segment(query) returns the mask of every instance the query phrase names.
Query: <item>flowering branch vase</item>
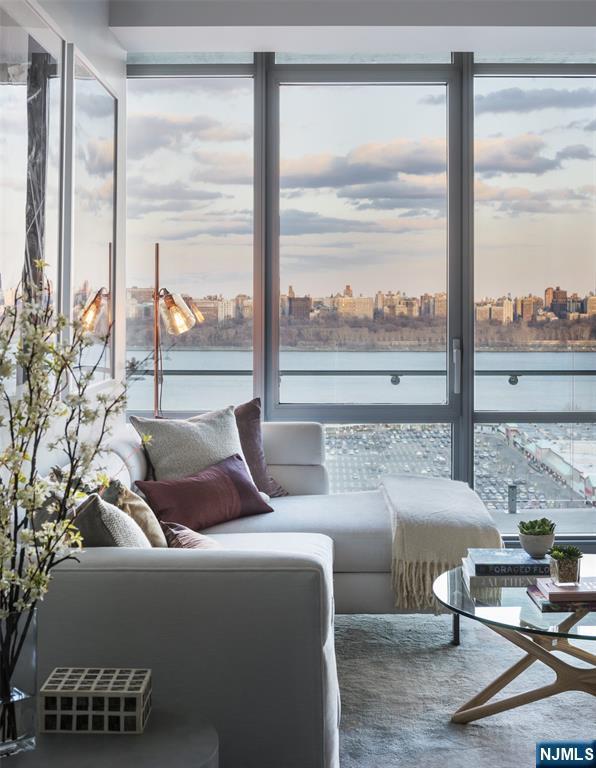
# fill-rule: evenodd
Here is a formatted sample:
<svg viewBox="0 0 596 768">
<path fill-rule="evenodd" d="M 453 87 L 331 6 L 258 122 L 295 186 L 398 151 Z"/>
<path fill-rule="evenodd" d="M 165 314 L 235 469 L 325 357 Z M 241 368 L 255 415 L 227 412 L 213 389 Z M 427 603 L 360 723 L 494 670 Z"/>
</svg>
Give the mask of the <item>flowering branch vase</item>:
<svg viewBox="0 0 596 768">
<path fill-rule="evenodd" d="M 35 749 L 36 707 L 36 618 L 35 607 L 21 614 L 10 614 L 5 618 L 0 620 L 0 758 Z"/>
</svg>

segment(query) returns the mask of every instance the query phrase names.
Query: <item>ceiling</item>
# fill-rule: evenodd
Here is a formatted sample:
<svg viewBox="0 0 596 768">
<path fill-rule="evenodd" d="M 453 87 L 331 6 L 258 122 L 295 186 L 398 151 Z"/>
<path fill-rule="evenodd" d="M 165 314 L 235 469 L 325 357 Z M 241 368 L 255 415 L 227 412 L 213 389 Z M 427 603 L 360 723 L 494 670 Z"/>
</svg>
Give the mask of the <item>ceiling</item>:
<svg viewBox="0 0 596 768">
<path fill-rule="evenodd" d="M 459 50 L 493 53 L 571 52 L 596 54 L 596 0 L 110 0 L 110 27 L 122 46 L 129 51 L 141 52 L 262 51 L 269 50 L 310 53 L 359 52 L 405 52 L 429 53 Z"/>
</svg>

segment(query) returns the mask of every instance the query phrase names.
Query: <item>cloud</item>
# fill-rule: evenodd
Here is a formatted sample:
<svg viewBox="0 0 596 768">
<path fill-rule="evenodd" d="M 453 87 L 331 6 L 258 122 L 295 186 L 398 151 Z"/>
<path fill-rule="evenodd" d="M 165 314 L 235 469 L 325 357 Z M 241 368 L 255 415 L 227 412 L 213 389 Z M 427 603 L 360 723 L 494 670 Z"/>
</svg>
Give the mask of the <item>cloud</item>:
<svg viewBox="0 0 596 768">
<path fill-rule="evenodd" d="M 559 160 L 559 161 L 567 159 L 585 160 L 594 158 L 594 154 L 589 146 L 582 144 L 575 145 L 570 145 L 557 152 L 556 156 Z"/>
<path fill-rule="evenodd" d="M 79 89 L 76 95 L 76 108 L 79 109 L 87 115 L 94 118 L 109 117 L 115 115 L 115 103 L 113 97 L 106 92 L 102 92 L 98 93 Z"/>
<path fill-rule="evenodd" d="M 90 139 L 82 149 L 81 153 L 88 173 L 92 175 L 104 176 L 114 172 L 114 144 L 113 140 L 99 139 Z"/>
<path fill-rule="evenodd" d="M 421 180 L 416 178 L 408 179 L 400 178 L 391 182 L 355 186 L 343 188 L 338 191 L 338 197 L 349 200 L 359 210 L 373 209 L 378 210 L 411 209 L 408 215 L 420 215 L 420 211 L 425 209 L 428 216 L 431 211 L 445 211 L 447 196 L 446 179 L 444 175 L 433 178 L 425 178 Z"/>
<path fill-rule="evenodd" d="M 185 116 L 161 114 L 137 113 L 130 116 L 127 123 L 128 137 L 128 156 L 134 159 L 140 159 L 160 149 L 166 148 L 180 150 L 198 140 L 203 141 L 223 142 L 245 140 L 252 138 L 252 131 L 249 127 L 228 125 L 206 115 Z"/>
<path fill-rule="evenodd" d="M 548 171 L 560 168 L 564 160 L 575 159 L 586 159 L 593 156 L 590 149 L 585 145 L 574 145 L 568 146 L 557 152 L 554 157 L 545 156 L 542 152 L 546 146 L 544 140 L 535 134 L 523 134 L 516 137 L 504 139 L 500 137 L 475 140 L 475 164 L 476 170 L 486 176 L 497 175 L 504 173 L 522 173 L 541 175 Z"/>
<path fill-rule="evenodd" d="M 194 153 L 194 158 L 202 166 L 193 171 L 192 178 L 198 181 L 206 181 L 221 184 L 227 184 L 248 185 L 253 183 L 253 158 L 249 153 L 215 152 L 200 150 Z"/>
<path fill-rule="evenodd" d="M 575 213 L 585 210 L 591 210 L 596 200 L 596 185 L 586 185 L 576 188 L 565 187 L 559 188 L 546 188 L 539 191 L 521 187 L 501 187 L 488 184 L 480 179 L 475 182 L 475 199 L 478 204 L 491 206 L 496 212 L 517 216 L 523 213 L 536 214 L 548 214 Z"/>
<path fill-rule="evenodd" d="M 433 94 L 425 96 L 419 99 L 419 103 L 423 104 L 432 105 L 444 105 L 446 102 L 446 92 L 441 94 Z"/>
<path fill-rule="evenodd" d="M 490 113 L 508 113 L 512 112 L 521 113 L 553 108 L 558 109 L 566 109 L 596 106 L 596 89 L 584 87 L 575 89 L 556 88 L 548 88 L 527 90 L 517 87 L 513 87 L 486 94 L 478 94 L 475 99 L 475 109 L 477 114 Z"/>
<path fill-rule="evenodd" d="M 127 185 L 128 201 L 128 218 L 140 218 L 144 215 L 155 212 L 176 212 L 197 210 L 214 200 L 224 198 L 223 193 L 194 188 L 183 182 L 177 182 L 161 184 L 149 183 L 140 176 L 129 177 Z"/>
<path fill-rule="evenodd" d="M 281 212 L 280 232 L 282 236 L 352 232 L 375 232 L 380 230 L 379 225 L 374 222 L 326 216 L 313 212 L 294 209 L 290 209 Z"/>
<path fill-rule="evenodd" d="M 591 132 L 596 131 L 596 119 L 594 119 L 586 124 L 584 128 L 584 130 L 589 131 Z"/>
<path fill-rule="evenodd" d="M 224 237 L 253 234 L 253 219 L 252 212 L 216 211 L 218 212 L 206 212 L 195 218 L 195 226 L 188 229 L 181 229 L 178 225 L 174 231 L 163 235 L 163 239 L 180 241 L 193 239 L 206 236 L 219 238 Z"/>
<path fill-rule="evenodd" d="M 436 139 L 423 139 L 419 141 L 397 139 L 390 142 L 365 144 L 355 148 L 344 156 L 337 156 L 329 154 L 310 155 L 281 161 L 281 186 L 285 188 L 330 188 L 377 182 L 390 181 L 400 172 L 418 175 L 439 173 L 446 171 L 446 144 L 444 140 Z"/>
<path fill-rule="evenodd" d="M 415 219 L 405 220 L 375 221 L 325 216 L 314 212 L 295 209 L 290 209 L 281 212 L 281 221 L 280 230 L 282 236 L 292 236 L 353 233 L 357 232 L 368 233 L 389 233 L 393 234 L 416 233 L 430 230 L 443 229 L 445 225 L 444 221 L 436 219 Z"/>
</svg>

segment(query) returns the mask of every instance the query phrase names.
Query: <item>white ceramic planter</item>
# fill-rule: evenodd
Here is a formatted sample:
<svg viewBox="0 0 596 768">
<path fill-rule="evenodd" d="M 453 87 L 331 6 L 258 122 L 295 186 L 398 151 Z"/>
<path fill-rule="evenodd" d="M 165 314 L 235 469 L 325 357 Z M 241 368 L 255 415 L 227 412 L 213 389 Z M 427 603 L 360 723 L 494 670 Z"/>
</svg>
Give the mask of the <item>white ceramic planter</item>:
<svg viewBox="0 0 596 768">
<path fill-rule="evenodd" d="M 531 535 L 519 533 L 519 538 L 522 548 L 532 557 L 538 559 L 544 558 L 547 552 L 553 545 L 555 538 L 555 534 L 554 533 L 543 535 Z"/>
</svg>

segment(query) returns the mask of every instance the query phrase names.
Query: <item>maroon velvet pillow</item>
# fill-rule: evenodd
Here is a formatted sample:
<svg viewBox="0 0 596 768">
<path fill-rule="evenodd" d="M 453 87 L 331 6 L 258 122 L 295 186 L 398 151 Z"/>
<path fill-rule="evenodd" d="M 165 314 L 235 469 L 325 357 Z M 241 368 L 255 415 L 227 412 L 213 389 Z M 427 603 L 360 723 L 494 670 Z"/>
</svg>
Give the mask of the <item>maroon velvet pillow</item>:
<svg viewBox="0 0 596 768">
<path fill-rule="evenodd" d="M 264 453 L 261 426 L 261 399 L 257 397 L 247 403 L 237 406 L 234 411 L 240 439 L 242 450 L 257 488 L 271 497 L 279 497 L 289 495 L 287 491 L 269 475 Z"/>
<path fill-rule="evenodd" d="M 270 506 L 266 504 L 248 475 L 245 463 L 239 455 L 235 454 L 193 476 L 177 479 L 157 481 L 137 481 L 137 485 L 160 521 L 178 523 L 196 531 L 241 517 L 273 511 Z"/>
<path fill-rule="evenodd" d="M 221 549 L 221 544 L 214 539 L 210 537 L 190 529 L 177 523 L 163 522 L 162 527 L 169 548 L 217 549 Z"/>
</svg>

